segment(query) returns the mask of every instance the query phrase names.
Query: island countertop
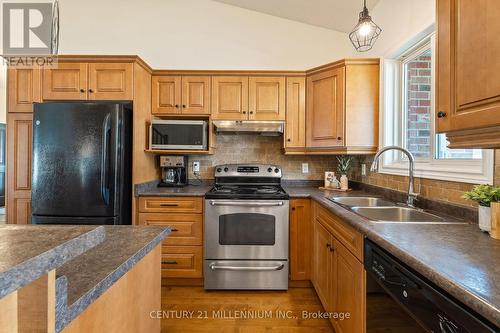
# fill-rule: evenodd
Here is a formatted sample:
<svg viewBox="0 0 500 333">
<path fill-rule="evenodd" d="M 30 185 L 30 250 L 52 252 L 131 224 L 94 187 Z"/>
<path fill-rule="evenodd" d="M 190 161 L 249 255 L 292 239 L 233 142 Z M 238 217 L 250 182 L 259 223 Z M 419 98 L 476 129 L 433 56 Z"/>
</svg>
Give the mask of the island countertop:
<svg viewBox="0 0 500 333">
<path fill-rule="evenodd" d="M 104 226 L 106 237 L 104 241 L 81 255 L 67 262 L 56 271 L 56 332 L 60 331 L 112 286 L 115 282 L 132 268 L 165 238 L 170 232 L 170 228 L 157 226 Z"/>
<path fill-rule="evenodd" d="M 74 226 L 70 227 L 57 225 L 44 226 L 40 225 L 2 225 L 0 229 L 0 298 L 30 283 L 94 247 L 105 239 L 105 227 L 87 226 Z"/>
</svg>

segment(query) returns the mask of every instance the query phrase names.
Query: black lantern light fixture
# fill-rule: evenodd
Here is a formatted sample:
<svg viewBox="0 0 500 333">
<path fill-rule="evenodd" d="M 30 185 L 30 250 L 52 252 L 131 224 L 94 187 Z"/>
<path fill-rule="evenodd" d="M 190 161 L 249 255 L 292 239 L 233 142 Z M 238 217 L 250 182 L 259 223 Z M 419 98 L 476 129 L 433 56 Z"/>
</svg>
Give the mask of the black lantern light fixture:
<svg viewBox="0 0 500 333">
<path fill-rule="evenodd" d="M 372 19 L 366 6 L 366 0 L 364 0 L 364 5 L 363 9 L 359 14 L 359 19 L 358 23 L 353 30 L 349 35 L 350 40 L 358 52 L 365 52 L 371 49 L 382 31 L 380 27 L 374 23 Z"/>
</svg>

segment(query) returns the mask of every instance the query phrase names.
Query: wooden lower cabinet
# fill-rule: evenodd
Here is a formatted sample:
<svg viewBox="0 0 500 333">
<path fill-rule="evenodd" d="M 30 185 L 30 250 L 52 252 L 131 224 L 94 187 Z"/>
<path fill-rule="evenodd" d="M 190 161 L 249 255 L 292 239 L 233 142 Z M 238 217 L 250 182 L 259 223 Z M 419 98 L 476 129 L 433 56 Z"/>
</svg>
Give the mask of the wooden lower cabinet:
<svg viewBox="0 0 500 333">
<path fill-rule="evenodd" d="M 339 314 L 344 314 L 344 320 L 336 319 L 334 315 L 330 320 L 335 329 L 336 333 L 362 333 L 366 331 L 366 316 L 365 312 L 366 292 L 366 275 L 362 261 L 352 252 L 332 226 L 338 218 L 332 214 L 331 219 L 326 219 L 318 213 L 324 214 L 324 208 L 315 203 L 313 209 L 313 264 L 313 274 L 312 279 L 313 285 L 326 311 Z M 343 226 L 350 228 L 350 232 L 360 234 L 349 226 Z"/>
<path fill-rule="evenodd" d="M 162 245 L 161 256 L 161 271 L 162 279 L 180 279 L 198 279 L 203 278 L 203 199 L 198 197 L 141 197 L 139 200 L 139 216 L 138 220 L 140 225 L 170 226 L 172 232 L 165 240 Z"/>
<path fill-rule="evenodd" d="M 33 136 L 32 123 L 33 117 L 31 113 L 9 113 L 7 116 L 7 183 L 6 191 L 7 195 L 7 223 L 12 224 L 27 224 L 31 223 L 31 182 L 32 160 L 32 140 Z"/>
<path fill-rule="evenodd" d="M 290 280 L 295 281 L 306 280 L 310 280 L 311 276 L 312 242 L 312 226 L 310 210 L 310 199 L 294 199 L 290 201 L 290 217 L 289 221 L 290 247 Z"/>
</svg>

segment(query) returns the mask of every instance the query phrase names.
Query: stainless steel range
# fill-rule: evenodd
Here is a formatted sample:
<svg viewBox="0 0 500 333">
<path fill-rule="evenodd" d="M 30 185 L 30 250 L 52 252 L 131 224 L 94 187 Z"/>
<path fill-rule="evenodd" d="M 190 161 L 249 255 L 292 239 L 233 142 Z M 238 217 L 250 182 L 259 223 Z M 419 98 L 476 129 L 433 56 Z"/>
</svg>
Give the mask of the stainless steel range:
<svg viewBox="0 0 500 333">
<path fill-rule="evenodd" d="M 282 170 L 276 165 L 249 165 L 231 164 L 217 166 L 215 172 L 215 185 L 205 196 L 205 218 L 204 285 L 205 289 L 223 289 L 284 290 L 288 289 L 288 277 L 289 197 L 281 186 Z"/>
</svg>

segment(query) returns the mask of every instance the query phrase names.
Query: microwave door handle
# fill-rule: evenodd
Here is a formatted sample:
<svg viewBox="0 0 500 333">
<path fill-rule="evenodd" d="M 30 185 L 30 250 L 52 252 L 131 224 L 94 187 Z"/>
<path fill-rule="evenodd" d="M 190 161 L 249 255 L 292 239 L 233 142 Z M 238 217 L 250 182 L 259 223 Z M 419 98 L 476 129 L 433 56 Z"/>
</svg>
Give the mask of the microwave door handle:
<svg viewBox="0 0 500 333">
<path fill-rule="evenodd" d="M 273 206 L 283 206 L 284 202 L 283 201 L 273 202 L 262 202 L 234 201 L 218 201 L 212 200 L 211 202 L 210 200 L 210 205 L 215 206 L 249 206 L 260 207 L 264 206 L 268 207 Z"/>
<path fill-rule="evenodd" d="M 212 264 L 208 267 L 212 270 L 218 270 L 239 271 L 276 271 L 281 270 L 284 268 L 284 264 L 280 264 L 275 266 L 264 266 L 260 267 L 256 266 L 254 267 L 240 266 L 231 266 Z"/>
<path fill-rule="evenodd" d="M 109 205 L 109 189 L 108 185 L 109 181 L 109 155 L 110 151 L 109 146 L 109 134 L 111 130 L 111 118 L 110 114 L 107 114 L 103 122 L 102 144 L 101 167 L 100 185 L 101 195 L 106 205 Z"/>
</svg>

